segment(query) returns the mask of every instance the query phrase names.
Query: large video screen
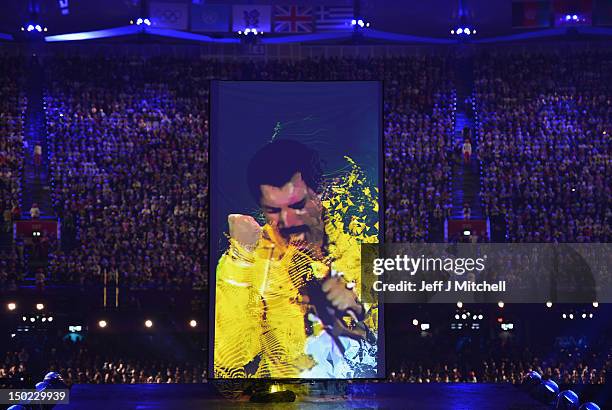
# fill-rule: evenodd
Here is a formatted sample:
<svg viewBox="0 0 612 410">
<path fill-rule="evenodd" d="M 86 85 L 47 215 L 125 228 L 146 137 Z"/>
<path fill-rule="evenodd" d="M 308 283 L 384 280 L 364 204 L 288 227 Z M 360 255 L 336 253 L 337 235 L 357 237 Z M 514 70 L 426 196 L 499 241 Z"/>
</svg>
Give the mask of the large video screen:
<svg viewBox="0 0 612 410">
<path fill-rule="evenodd" d="M 272 82 L 214 81 L 211 86 L 210 183 L 210 289 L 211 305 L 210 374 L 215 378 L 331 379 L 384 377 L 384 364 L 382 308 L 374 295 L 362 295 L 361 244 L 382 242 L 382 88 L 380 82 Z"/>
</svg>

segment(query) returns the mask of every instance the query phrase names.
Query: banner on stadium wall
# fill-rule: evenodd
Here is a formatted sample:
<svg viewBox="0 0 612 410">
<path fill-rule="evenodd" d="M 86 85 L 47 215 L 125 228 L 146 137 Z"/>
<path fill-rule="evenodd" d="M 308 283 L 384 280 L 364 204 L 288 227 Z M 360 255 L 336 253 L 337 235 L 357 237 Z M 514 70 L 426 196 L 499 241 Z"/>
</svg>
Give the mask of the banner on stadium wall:
<svg viewBox="0 0 612 410">
<path fill-rule="evenodd" d="M 527 1 L 516 1 L 512 3 L 512 26 L 515 28 L 545 28 L 551 26 L 551 5 L 550 1 L 534 1 L 531 0 Z"/>
<path fill-rule="evenodd" d="M 274 6 L 274 31 L 281 33 L 308 33 L 313 32 L 314 27 L 313 20 L 313 7 L 290 5 L 288 6 Z"/>
<path fill-rule="evenodd" d="M 319 6 L 314 9 L 315 25 L 316 32 L 327 32 L 348 31 L 352 31 L 353 29 L 351 21 L 354 17 L 354 11 L 353 7 L 347 6 Z"/>
<path fill-rule="evenodd" d="M 228 32 L 230 28 L 231 6 L 224 4 L 191 4 L 191 30 L 195 32 Z"/>
<path fill-rule="evenodd" d="M 250 28 L 254 28 L 260 31 L 267 32 L 271 32 L 271 6 L 263 5 L 234 5 L 232 8 L 232 31 L 236 32 Z"/>
<path fill-rule="evenodd" d="M 186 30 L 188 26 L 188 13 L 187 4 L 183 3 L 161 2 L 150 2 L 149 14 L 152 27 L 169 29 Z"/>
<path fill-rule="evenodd" d="M 595 0 L 593 11 L 593 24 L 601 26 L 612 26 L 612 0 Z"/>
</svg>

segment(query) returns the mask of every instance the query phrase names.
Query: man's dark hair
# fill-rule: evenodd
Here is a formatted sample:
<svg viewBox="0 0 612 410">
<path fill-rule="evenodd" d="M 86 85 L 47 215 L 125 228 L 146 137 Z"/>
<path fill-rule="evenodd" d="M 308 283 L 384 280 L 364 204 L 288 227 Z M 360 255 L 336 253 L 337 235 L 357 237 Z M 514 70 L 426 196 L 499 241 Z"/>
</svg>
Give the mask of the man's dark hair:
<svg viewBox="0 0 612 410">
<path fill-rule="evenodd" d="M 295 173 L 300 172 L 303 179 L 307 186 L 317 192 L 322 178 L 321 164 L 319 158 L 318 153 L 298 141 L 285 139 L 279 139 L 265 145 L 254 154 L 247 167 L 247 182 L 251 193 L 256 202 L 260 204 L 261 194 L 260 185 L 269 185 L 277 187 L 281 187 L 291 180 Z"/>
</svg>

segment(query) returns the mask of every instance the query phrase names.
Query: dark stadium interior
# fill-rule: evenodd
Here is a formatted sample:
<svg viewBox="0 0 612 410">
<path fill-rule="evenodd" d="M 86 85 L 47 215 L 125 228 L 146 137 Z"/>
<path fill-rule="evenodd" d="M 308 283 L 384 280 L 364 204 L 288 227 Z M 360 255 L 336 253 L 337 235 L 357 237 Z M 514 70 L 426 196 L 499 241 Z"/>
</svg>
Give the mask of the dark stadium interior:
<svg viewBox="0 0 612 410">
<path fill-rule="evenodd" d="M 579 31 L 586 25 L 558 26 L 551 16 L 548 26 L 516 27 L 512 1 L 442 0 L 422 2 L 318 0 L 307 5 L 357 7 L 377 31 L 419 37 L 411 39 L 370 38 L 354 29 L 347 38 L 271 44 L 229 32 L 212 36 L 240 40 L 230 44 L 140 33 L 81 41 L 45 42 L 44 36 L 128 26 L 146 10 L 149 0 L 1 1 L 0 6 L 0 35 L 0 305 L 0 388 L 32 388 L 49 371 L 59 372 L 67 385 L 207 383 L 209 354 L 208 189 L 209 93 L 211 80 L 259 80 L 312 81 L 381 80 L 384 87 L 384 205 L 386 242 L 558 243 L 609 244 L 612 234 L 612 3 L 607 16 L 597 14 L 601 1 L 567 3 L 588 8 L 589 28 L 601 31 Z M 604 408 L 612 408 L 612 305 L 601 300 L 588 303 L 556 303 L 387 304 L 384 309 L 387 378 L 376 383 L 519 385 L 532 370 Z M 479 29 L 476 36 L 459 38 L 449 30 L 464 25 Z M 41 23 L 49 32 L 30 33 L 26 25 Z M 401 402 L 382 402 L 379 406 L 402 407 Z M 270 5 L 293 3 L 284 1 L 258 1 Z M 217 4 L 239 4 L 229 0 L 216 0 Z"/>
</svg>

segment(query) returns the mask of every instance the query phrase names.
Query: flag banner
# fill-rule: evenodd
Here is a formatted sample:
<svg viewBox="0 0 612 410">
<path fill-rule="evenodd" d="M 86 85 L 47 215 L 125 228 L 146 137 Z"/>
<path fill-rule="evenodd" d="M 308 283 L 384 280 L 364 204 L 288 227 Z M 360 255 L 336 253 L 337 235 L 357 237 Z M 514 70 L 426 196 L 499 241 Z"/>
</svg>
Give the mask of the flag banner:
<svg viewBox="0 0 612 410">
<path fill-rule="evenodd" d="M 543 28 L 551 26 L 551 8 L 550 1 L 519 1 L 512 4 L 512 26 L 515 28 Z"/>
<path fill-rule="evenodd" d="M 300 6 L 290 5 L 292 6 L 275 6 L 274 11 L 274 31 L 281 33 L 308 33 L 313 32 L 314 28 L 313 15 L 313 8 Z"/>
<path fill-rule="evenodd" d="M 245 30 L 247 28 L 256 28 L 258 31 L 271 32 L 271 6 L 263 5 L 234 5 L 232 15 L 232 30 L 235 31 Z"/>
<path fill-rule="evenodd" d="M 595 0 L 594 8 L 593 13 L 593 24 L 601 26 L 612 26 L 612 0 Z"/>
<path fill-rule="evenodd" d="M 193 3 L 191 7 L 191 30 L 195 32 L 228 32 L 230 29 L 231 7 L 230 5 L 222 4 L 197 4 Z"/>
<path fill-rule="evenodd" d="M 152 27 L 161 28 L 181 30 L 186 30 L 188 26 L 188 11 L 186 3 L 156 2 L 151 2 L 149 12 Z"/>
<path fill-rule="evenodd" d="M 315 27 L 317 32 L 344 31 L 349 31 L 353 30 L 351 23 L 351 21 L 354 17 L 354 11 L 352 7 L 340 7 L 320 6 L 315 9 Z"/>
<path fill-rule="evenodd" d="M 592 0 L 553 0 L 554 21 L 556 26 L 578 26 L 591 25 L 592 21 L 592 13 L 593 9 Z"/>
</svg>

